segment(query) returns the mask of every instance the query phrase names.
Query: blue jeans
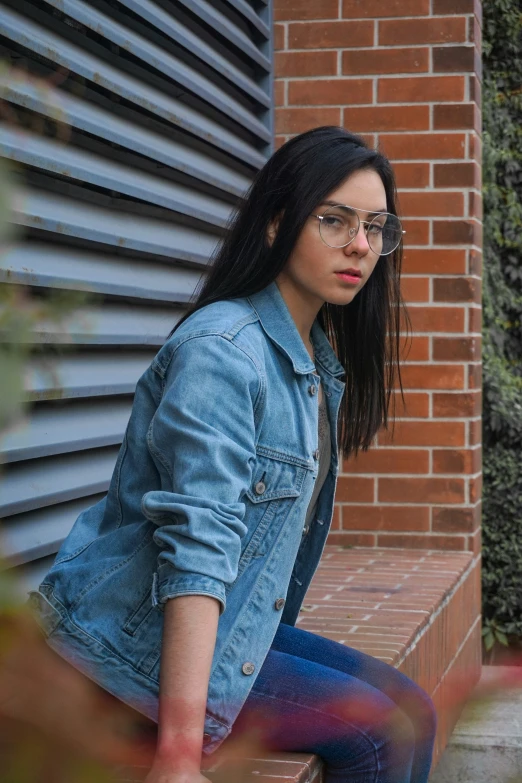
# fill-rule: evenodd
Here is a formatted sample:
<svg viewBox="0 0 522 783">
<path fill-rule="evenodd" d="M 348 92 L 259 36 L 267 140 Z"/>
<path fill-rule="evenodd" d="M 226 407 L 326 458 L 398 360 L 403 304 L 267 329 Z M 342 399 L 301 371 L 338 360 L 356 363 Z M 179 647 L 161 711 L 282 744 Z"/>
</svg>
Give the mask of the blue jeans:
<svg viewBox="0 0 522 783">
<path fill-rule="evenodd" d="M 436 727 L 436 717 L 433 705 L 427 694 L 410 679 L 382 661 L 343 645 L 289 625 L 280 624 L 273 643 L 247 700 L 234 724 L 231 736 L 241 737 L 241 733 L 254 730 L 263 747 L 271 751 L 313 752 L 321 757 L 325 764 L 324 783 L 426 783 L 430 770 Z"/>
</svg>

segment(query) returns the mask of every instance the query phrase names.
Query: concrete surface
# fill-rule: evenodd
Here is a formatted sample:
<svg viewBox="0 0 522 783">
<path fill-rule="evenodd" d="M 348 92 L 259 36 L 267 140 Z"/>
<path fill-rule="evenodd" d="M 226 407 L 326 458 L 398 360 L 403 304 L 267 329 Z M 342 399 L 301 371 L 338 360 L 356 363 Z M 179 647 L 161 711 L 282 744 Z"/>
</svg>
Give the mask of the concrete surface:
<svg viewBox="0 0 522 783">
<path fill-rule="evenodd" d="M 522 783 L 522 669 L 518 667 L 483 667 L 483 674 L 472 699 L 465 708 L 455 728 L 448 746 L 431 778 L 429 783 L 516 783 Z M 488 687 L 493 688 L 489 697 L 485 694 Z"/>
</svg>

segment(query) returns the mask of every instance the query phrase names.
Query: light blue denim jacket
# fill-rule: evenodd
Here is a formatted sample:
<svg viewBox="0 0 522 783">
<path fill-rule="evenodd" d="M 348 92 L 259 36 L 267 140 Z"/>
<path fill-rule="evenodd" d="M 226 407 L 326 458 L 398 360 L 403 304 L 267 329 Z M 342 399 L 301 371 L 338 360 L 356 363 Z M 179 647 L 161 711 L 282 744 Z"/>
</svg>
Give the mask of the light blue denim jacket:
<svg viewBox="0 0 522 783">
<path fill-rule="evenodd" d="M 138 382 L 132 412 L 106 498 L 80 514 L 38 590 L 29 599 L 51 646 L 114 695 L 153 719 L 157 719 L 159 667 L 164 603 L 171 597 L 193 594 L 211 595 L 220 601 L 220 617 L 209 685 L 203 752 L 213 752 L 229 733 L 268 652 L 279 622 L 294 624 L 322 552 L 332 516 L 335 485 L 338 469 L 337 416 L 344 389 L 342 368 L 317 320 L 310 333 L 331 421 L 332 453 L 330 470 L 319 497 L 316 514 L 307 532 L 302 529 L 318 468 L 318 380 L 312 362 L 275 282 L 249 298 L 213 302 L 191 315 L 168 340 Z"/>
</svg>

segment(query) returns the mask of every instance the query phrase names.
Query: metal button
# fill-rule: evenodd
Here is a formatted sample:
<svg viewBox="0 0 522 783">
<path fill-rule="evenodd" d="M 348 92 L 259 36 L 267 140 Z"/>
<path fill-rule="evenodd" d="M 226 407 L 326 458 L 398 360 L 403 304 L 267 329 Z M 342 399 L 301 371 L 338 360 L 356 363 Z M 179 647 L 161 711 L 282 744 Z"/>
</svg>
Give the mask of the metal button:
<svg viewBox="0 0 522 783">
<path fill-rule="evenodd" d="M 212 743 L 212 737 L 210 734 L 206 733 L 204 733 L 203 736 L 203 743 L 204 745 L 208 745 L 211 741 Z"/>
<path fill-rule="evenodd" d="M 275 601 L 274 606 L 277 611 L 279 611 L 284 607 L 285 603 L 285 599 L 283 598 L 279 598 Z"/>
<path fill-rule="evenodd" d="M 255 665 L 251 662 L 245 662 L 242 666 L 242 672 L 246 675 L 251 675 L 255 670 Z"/>
<path fill-rule="evenodd" d="M 314 451 L 313 456 L 315 460 L 319 460 L 320 454 L 320 450 L 318 449 Z"/>
<path fill-rule="evenodd" d="M 265 492 L 266 488 L 266 484 L 262 481 L 258 481 L 260 482 L 257 482 L 254 488 L 256 494 L 261 495 Z"/>
<path fill-rule="evenodd" d="M 313 396 L 316 394 L 317 390 L 316 386 L 313 384 L 311 385 L 310 385 L 308 390 L 310 395 Z"/>
<path fill-rule="evenodd" d="M 308 526 L 304 526 L 303 529 L 303 534 L 305 534 L 305 536 L 308 532 L 309 528 Z"/>
</svg>

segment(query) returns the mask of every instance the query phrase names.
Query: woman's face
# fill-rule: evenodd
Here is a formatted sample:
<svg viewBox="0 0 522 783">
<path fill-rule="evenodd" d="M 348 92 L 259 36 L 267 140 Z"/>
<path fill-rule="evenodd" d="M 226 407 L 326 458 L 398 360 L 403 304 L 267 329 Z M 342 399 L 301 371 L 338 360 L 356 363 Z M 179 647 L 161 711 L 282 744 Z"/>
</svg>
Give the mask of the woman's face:
<svg viewBox="0 0 522 783">
<path fill-rule="evenodd" d="M 345 180 L 338 188 L 330 193 L 313 211 L 316 215 L 323 215 L 331 204 L 339 204 L 357 208 L 361 223 L 359 231 L 351 243 L 344 247 L 330 247 L 323 242 L 319 230 L 320 220 L 311 214 L 301 232 L 285 267 L 277 279 L 286 289 L 291 288 L 294 294 L 302 296 L 319 307 L 325 302 L 340 305 L 348 305 L 367 282 L 380 256 L 369 247 L 362 221 L 372 220 L 372 213 L 388 211 L 385 189 L 380 176 L 372 169 L 358 171 Z M 347 271 L 361 275 L 353 278 Z"/>
</svg>

